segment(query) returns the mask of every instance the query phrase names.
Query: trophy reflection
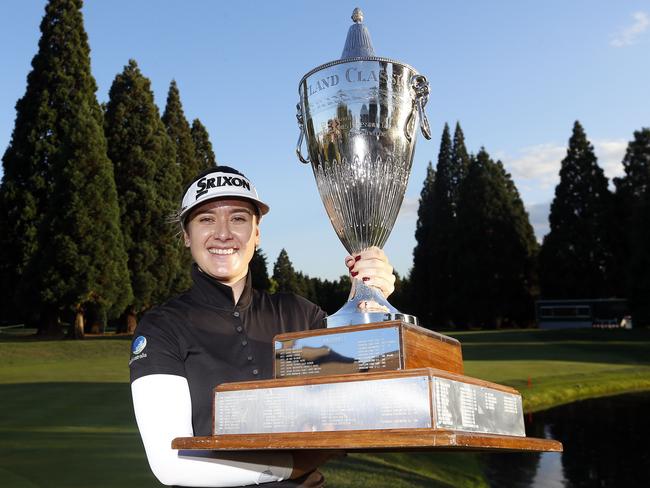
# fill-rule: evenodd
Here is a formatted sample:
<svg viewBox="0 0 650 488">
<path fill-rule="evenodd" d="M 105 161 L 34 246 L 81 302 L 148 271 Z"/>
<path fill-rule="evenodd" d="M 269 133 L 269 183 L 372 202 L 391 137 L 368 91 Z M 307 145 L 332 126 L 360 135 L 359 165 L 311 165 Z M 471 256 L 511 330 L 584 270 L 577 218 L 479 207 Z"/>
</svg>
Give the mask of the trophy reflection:
<svg viewBox="0 0 650 488">
<path fill-rule="evenodd" d="M 301 162 L 311 165 L 320 195 L 331 222 L 341 242 L 351 255 L 373 246 L 383 247 L 393 227 L 403 200 L 412 164 L 418 125 L 426 138 L 430 139 L 430 132 L 424 109 L 428 99 L 429 87 L 426 78 L 411 67 L 401 62 L 375 56 L 368 31 L 362 23 L 364 14 L 356 8 L 341 59 L 317 67 L 303 77 L 299 85 L 300 102 L 297 106 L 300 135 L 296 152 Z M 416 324 L 416 317 L 399 312 L 376 290 L 355 277 L 354 295 L 337 313 L 325 319 L 328 328 L 395 320 Z M 301 155 L 303 139 L 306 143 L 308 157 Z"/>
</svg>

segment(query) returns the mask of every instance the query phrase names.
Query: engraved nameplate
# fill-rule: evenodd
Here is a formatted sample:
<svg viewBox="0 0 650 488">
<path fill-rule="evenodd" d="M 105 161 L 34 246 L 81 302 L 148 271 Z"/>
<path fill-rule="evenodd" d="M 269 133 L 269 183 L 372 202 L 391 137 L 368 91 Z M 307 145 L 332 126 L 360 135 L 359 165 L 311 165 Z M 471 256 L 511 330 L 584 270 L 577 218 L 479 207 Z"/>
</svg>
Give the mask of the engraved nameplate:
<svg viewBox="0 0 650 488">
<path fill-rule="evenodd" d="M 429 376 L 407 376 L 407 377 L 267 388 L 243 390 L 219 391 L 215 392 L 215 435 L 228 434 L 243 434 L 335 431 L 377 429 L 432 428 L 431 419 L 429 381 Z"/>
<path fill-rule="evenodd" d="M 319 335 L 280 341 L 275 340 L 275 378 L 298 376 L 314 376 L 359 373 L 364 372 L 401 369 L 401 362 L 399 329 L 398 326 Z"/>
<path fill-rule="evenodd" d="M 434 423 L 436 428 L 464 431 L 519 436 L 525 437 L 521 396 L 494 389 L 433 376 L 432 381 L 432 399 L 434 411 Z"/>
</svg>

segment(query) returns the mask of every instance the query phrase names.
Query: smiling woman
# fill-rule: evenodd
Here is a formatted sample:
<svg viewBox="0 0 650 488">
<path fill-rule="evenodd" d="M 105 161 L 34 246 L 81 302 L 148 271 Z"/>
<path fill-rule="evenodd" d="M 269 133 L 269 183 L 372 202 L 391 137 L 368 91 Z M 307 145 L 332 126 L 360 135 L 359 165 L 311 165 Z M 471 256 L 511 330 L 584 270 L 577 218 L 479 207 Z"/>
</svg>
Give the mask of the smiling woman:
<svg viewBox="0 0 650 488">
<path fill-rule="evenodd" d="M 318 306 L 301 297 L 288 293 L 269 294 L 252 288 L 248 267 L 260 238 L 259 222 L 270 208 L 260 199 L 254 186 L 243 174 L 232 168 L 221 166 L 200 173 L 184 191 L 179 216 L 185 243 L 193 256 L 192 276 L 193 284 L 190 290 L 145 314 L 135 332 L 130 363 L 132 394 L 137 423 L 152 471 L 163 484 L 186 486 L 237 486 L 264 483 L 268 485 L 318 487 L 325 481 L 317 468 L 333 454 L 309 451 L 221 454 L 203 451 L 176 451 L 171 448 L 172 438 L 212 434 L 212 390 L 219 383 L 272 378 L 273 372 L 271 349 L 273 337 L 278 334 L 322 327 L 325 314 Z M 352 276 L 358 275 L 379 288 L 385 296 L 392 292 L 394 280 L 391 267 L 382 251 L 372 248 L 344 260 Z"/>
<path fill-rule="evenodd" d="M 248 270 L 248 264 L 252 258 L 256 247 L 259 243 L 258 213 L 253 204 L 245 200 L 233 199 L 224 199 L 204 203 L 191 213 L 187 220 L 184 235 L 185 245 L 190 248 L 194 260 L 202 271 L 223 283 L 234 288 L 236 300 L 240 297 Z"/>
</svg>

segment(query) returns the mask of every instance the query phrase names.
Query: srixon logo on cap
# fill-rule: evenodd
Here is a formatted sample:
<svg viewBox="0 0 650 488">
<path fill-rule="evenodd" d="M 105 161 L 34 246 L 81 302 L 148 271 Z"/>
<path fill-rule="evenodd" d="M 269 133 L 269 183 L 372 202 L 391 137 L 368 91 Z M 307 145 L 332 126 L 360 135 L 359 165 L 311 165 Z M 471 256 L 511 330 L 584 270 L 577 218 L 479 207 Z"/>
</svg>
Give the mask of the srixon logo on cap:
<svg viewBox="0 0 650 488">
<path fill-rule="evenodd" d="M 197 188 L 195 199 L 197 199 L 204 194 L 208 193 L 209 189 L 227 186 L 242 187 L 250 191 L 250 183 L 244 179 L 237 176 L 228 177 L 226 176 L 218 176 L 215 178 L 202 177 L 196 184 Z"/>
</svg>

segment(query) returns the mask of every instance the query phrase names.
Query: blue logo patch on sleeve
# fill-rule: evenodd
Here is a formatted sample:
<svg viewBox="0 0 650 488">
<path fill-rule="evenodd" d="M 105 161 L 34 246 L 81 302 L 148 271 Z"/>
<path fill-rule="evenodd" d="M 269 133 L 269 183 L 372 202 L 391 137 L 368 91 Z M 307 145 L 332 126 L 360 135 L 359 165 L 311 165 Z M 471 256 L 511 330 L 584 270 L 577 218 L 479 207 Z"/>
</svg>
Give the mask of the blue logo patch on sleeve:
<svg viewBox="0 0 650 488">
<path fill-rule="evenodd" d="M 137 336 L 139 337 L 135 338 L 132 344 L 132 353 L 135 355 L 140 354 L 145 348 L 147 344 L 147 339 L 143 336 Z"/>
</svg>

